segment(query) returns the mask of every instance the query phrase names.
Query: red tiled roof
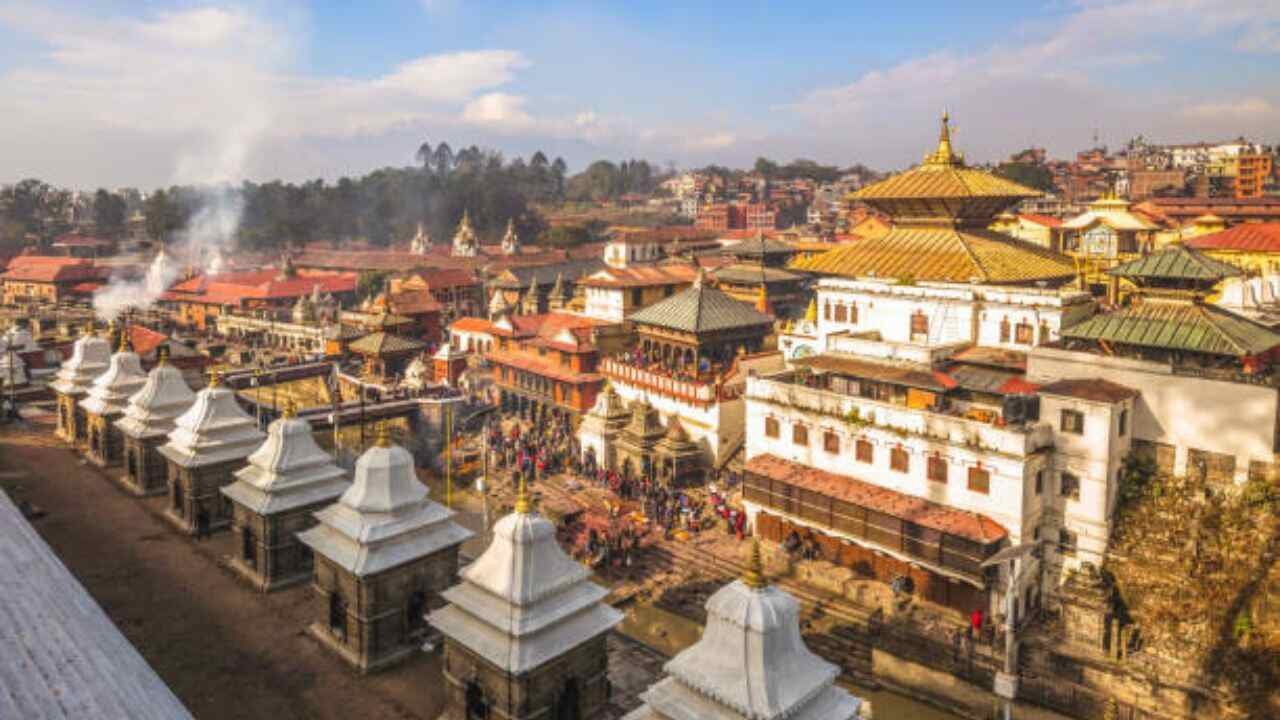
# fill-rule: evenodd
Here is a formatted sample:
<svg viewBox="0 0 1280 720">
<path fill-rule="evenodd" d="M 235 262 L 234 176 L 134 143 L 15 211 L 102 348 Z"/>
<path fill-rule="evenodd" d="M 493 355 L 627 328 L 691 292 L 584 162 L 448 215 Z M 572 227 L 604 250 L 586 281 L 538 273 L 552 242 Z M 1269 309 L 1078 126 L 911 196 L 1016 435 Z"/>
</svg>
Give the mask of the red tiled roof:
<svg viewBox="0 0 1280 720">
<path fill-rule="evenodd" d="M 129 339 L 135 353 L 141 356 L 151 353 L 168 339 L 167 335 L 136 324 L 129 324 Z"/>
<path fill-rule="evenodd" d="M 494 329 L 492 323 L 488 320 L 476 317 L 463 317 L 456 320 L 450 325 L 450 329 L 466 332 L 481 332 L 490 333 Z"/>
<path fill-rule="evenodd" d="M 430 268 L 412 271 L 412 276 L 420 279 L 429 288 L 440 289 L 458 287 L 468 287 L 480 284 L 480 282 L 470 270 L 458 268 Z"/>
<path fill-rule="evenodd" d="M 1039 391 L 1040 386 L 1029 382 L 1020 376 L 1016 376 L 1009 379 L 997 388 L 997 392 L 1003 394 L 1033 394 Z"/>
<path fill-rule="evenodd" d="M 1275 253 L 1280 252 L 1280 223 L 1244 223 L 1219 232 L 1204 235 L 1187 240 L 1186 245 L 1199 250 L 1227 250 L 1243 252 L 1254 252 Z"/>
<path fill-rule="evenodd" d="M 387 299 L 392 312 L 403 315 L 422 314 L 442 311 L 442 305 L 434 299 L 429 290 L 412 290 L 391 294 Z"/>
<path fill-rule="evenodd" d="M 577 284 L 590 287 L 636 287 L 674 285 L 692 283 L 697 274 L 697 270 L 689 265 L 681 264 L 642 266 L 626 268 L 606 268 L 595 275 L 608 275 L 608 277 L 596 277 L 590 276 L 579 280 Z"/>
<path fill-rule="evenodd" d="M 1140 394 L 1137 390 L 1100 378 L 1077 378 L 1057 381 L 1040 387 L 1039 391 L 1046 394 L 1066 396 L 1096 402 L 1113 403 L 1136 397 Z"/>
<path fill-rule="evenodd" d="M 602 380 L 603 376 L 596 373 L 577 373 L 569 371 L 556 365 L 523 355 L 519 356 L 502 352 L 489 352 L 485 356 L 489 361 L 565 382 L 576 383 L 584 383 Z"/>
<path fill-rule="evenodd" d="M 78 294 L 92 294 L 102 287 L 102 283 L 89 281 L 91 282 L 86 282 L 78 283 L 69 288 L 70 292 Z"/>
<path fill-rule="evenodd" d="M 105 239 L 78 233 L 65 233 L 54 239 L 52 244 L 56 245 L 82 247 L 101 247 L 113 245 L 113 241 Z"/>
<path fill-rule="evenodd" d="M 981 514 L 956 509 L 915 496 L 896 491 L 858 479 L 821 470 L 786 460 L 770 454 L 764 454 L 753 458 L 746 463 L 747 472 L 800 487 L 833 498 L 858 505 L 938 531 L 967 539 L 985 545 L 1001 540 L 1008 535 L 1007 530 L 995 521 Z"/>
<path fill-rule="evenodd" d="M 269 268 L 260 270 L 225 273 L 211 276 L 200 275 L 177 284 L 161 296 L 161 300 L 222 305 L 238 304 L 248 299 L 273 299 L 280 300 L 294 298 L 311 293 L 318 286 L 323 293 L 346 293 L 355 291 L 358 276 L 353 273 L 321 272 L 304 272 L 290 278 L 280 278 L 278 270 Z"/>
<path fill-rule="evenodd" d="M 1019 217 L 1033 223 L 1052 228 L 1056 228 L 1061 227 L 1063 222 L 1061 219 L 1046 215 L 1031 213 L 1020 213 Z"/>
<path fill-rule="evenodd" d="M 28 255 L 21 255 L 13 258 L 4 274 L 0 278 L 8 280 L 31 282 L 70 282 L 99 279 L 100 273 L 91 261 L 80 258 Z"/>
</svg>

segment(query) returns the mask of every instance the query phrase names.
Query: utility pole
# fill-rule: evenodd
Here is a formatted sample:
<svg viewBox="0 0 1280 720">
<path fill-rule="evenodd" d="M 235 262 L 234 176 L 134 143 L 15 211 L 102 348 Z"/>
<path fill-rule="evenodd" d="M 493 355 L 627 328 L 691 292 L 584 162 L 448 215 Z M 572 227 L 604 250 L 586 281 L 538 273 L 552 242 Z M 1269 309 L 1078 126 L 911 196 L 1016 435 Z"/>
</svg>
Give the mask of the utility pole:
<svg viewBox="0 0 1280 720">
<path fill-rule="evenodd" d="M 452 403 L 448 401 L 445 405 L 445 432 L 446 454 L 446 507 L 452 509 L 452 448 L 453 444 L 452 429 Z"/>
</svg>

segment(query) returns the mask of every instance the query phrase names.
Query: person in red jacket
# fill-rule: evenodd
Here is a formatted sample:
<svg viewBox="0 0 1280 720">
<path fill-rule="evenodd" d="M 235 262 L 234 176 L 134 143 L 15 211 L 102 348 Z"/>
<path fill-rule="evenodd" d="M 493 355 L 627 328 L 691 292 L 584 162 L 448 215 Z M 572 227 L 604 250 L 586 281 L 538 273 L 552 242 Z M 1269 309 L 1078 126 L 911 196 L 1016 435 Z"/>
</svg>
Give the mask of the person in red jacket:
<svg viewBox="0 0 1280 720">
<path fill-rule="evenodd" d="M 984 613 L 980 608 L 974 610 L 971 615 L 969 633 L 970 637 L 976 639 L 980 639 L 984 620 Z"/>
</svg>

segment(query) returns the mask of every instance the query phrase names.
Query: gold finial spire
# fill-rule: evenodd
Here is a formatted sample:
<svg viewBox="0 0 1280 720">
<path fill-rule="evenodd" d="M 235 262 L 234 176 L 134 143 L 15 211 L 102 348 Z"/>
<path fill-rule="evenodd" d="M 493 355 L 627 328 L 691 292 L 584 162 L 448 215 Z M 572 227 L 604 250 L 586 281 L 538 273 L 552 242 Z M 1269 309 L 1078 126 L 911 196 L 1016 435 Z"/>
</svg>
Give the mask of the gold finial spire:
<svg viewBox="0 0 1280 720">
<path fill-rule="evenodd" d="M 949 125 L 949 113 L 944 109 L 941 120 L 938 146 L 934 153 L 926 156 L 925 165 L 950 165 L 957 164 L 960 159 L 953 149 L 951 139 L 952 130 Z"/>
<path fill-rule="evenodd" d="M 209 371 L 209 381 L 207 387 L 211 389 L 220 387 L 222 384 L 222 375 L 221 370 L 212 367 Z"/>
<path fill-rule="evenodd" d="M 753 538 L 750 558 L 747 567 L 741 579 L 747 587 L 758 590 L 768 586 L 764 576 L 763 565 L 760 543 L 758 537 Z"/>
<path fill-rule="evenodd" d="M 95 327 L 93 319 L 89 319 L 85 324 L 83 328 L 83 332 L 85 336 L 91 336 L 95 334 Z"/>
<path fill-rule="evenodd" d="M 167 365 L 170 357 L 170 347 L 166 344 L 161 344 L 157 349 L 157 365 Z"/>
<path fill-rule="evenodd" d="M 375 446 L 381 448 L 389 448 L 391 445 L 389 426 L 385 422 L 379 425 Z"/>
<path fill-rule="evenodd" d="M 297 417 L 297 402 L 291 397 L 286 399 L 283 410 L 282 418 L 291 419 Z"/>
<path fill-rule="evenodd" d="M 532 510 L 532 502 L 527 487 L 526 479 L 522 473 L 514 508 L 514 512 L 521 514 L 529 514 Z"/>
<path fill-rule="evenodd" d="M 756 304 L 756 310 L 763 314 L 772 314 L 768 299 L 766 286 L 762 283 L 759 288 Z"/>
<path fill-rule="evenodd" d="M 818 318 L 818 310 L 816 301 L 816 297 L 811 299 L 805 313 L 804 320 L 808 323 L 816 323 Z"/>
</svg>

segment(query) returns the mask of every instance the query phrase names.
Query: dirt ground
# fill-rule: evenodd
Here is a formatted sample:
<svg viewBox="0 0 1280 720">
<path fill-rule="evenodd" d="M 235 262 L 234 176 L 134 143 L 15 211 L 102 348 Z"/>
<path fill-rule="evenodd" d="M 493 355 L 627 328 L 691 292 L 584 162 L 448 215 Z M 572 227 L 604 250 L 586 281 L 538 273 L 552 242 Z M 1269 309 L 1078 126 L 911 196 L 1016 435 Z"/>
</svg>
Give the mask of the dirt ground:
<svg viewBox="0 0 1280 720">
<path fill-rule="evenodd" d="M 307 584 L 266 596 L 241 585 L 219 562 L 233 550 L 229 534 L 223 533 L 199 545 L 175 533 L 160 517 L 163 503 L 161 499 L 136 500 L 55 440 L 49 421 L 0 429 L 0 463 L 4 464 L 5 486 L 47 513 L 33 525 L 196 718 L 203 720 L 242 719 L 434 719 L 441 710 L 442 682 L 438 656 L 421 654 L 386 672 L 364 677 L 354 674 L 307 635 L 304 629 L 321 615 Z"/>
</svg>

